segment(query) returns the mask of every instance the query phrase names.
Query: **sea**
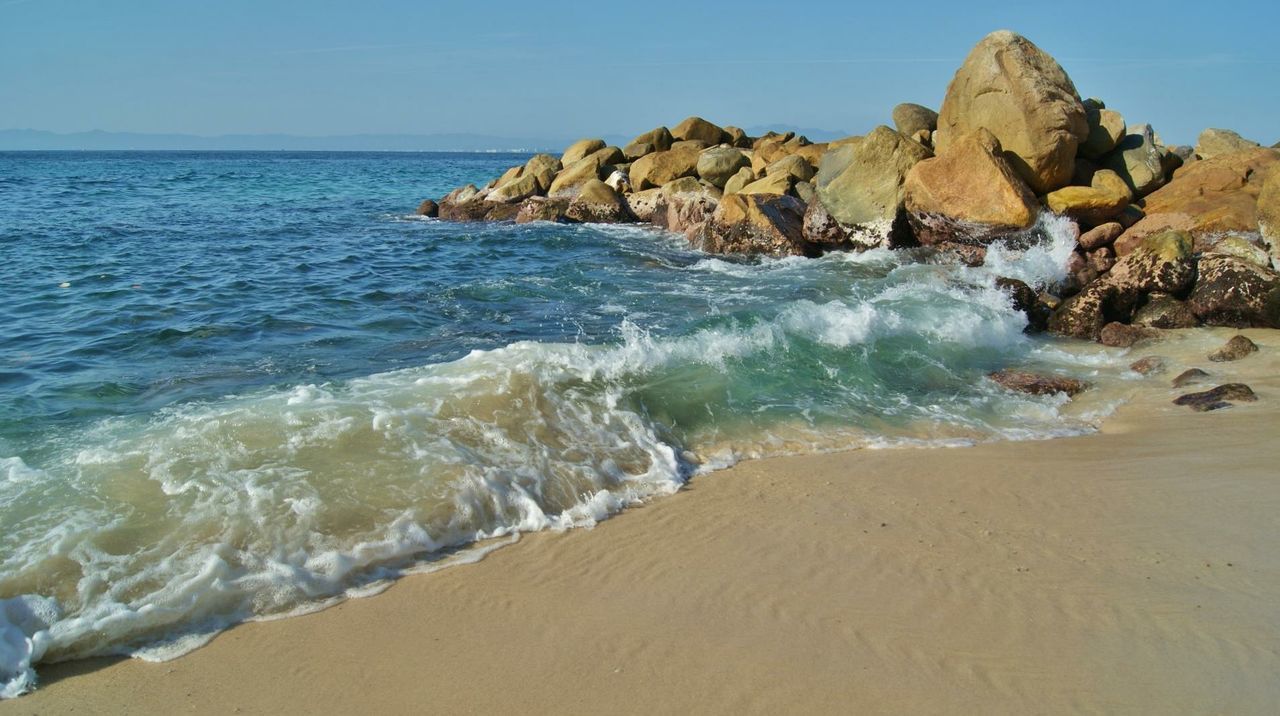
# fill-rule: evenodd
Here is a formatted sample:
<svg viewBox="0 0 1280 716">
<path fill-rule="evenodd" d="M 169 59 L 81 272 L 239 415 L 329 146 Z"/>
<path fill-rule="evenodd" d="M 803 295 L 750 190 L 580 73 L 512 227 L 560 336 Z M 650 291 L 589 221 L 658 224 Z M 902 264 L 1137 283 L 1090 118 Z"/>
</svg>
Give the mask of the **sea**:
<svg viewBox="0 0 1280 716">
<path fill-rule="evenodd" d="M 5 271 L 0 308 L 0 693 L 10 698 L 36 687 L 41 663 L 116 653 L 161 661 L 192 650 L 234 623 L 302 613 L 379 590 L 401 575 L 473 561 L 531 531 L 588 528 L 627 507 L 676 493 L 690 480 L 733 479 L 715 472 L 743 459 L 824 451 L 870 449 L 951 449 L 986 441 L 1042 439 L 1091 431 L 1117 403 L 1116 391 L 1091 391 L 1075 401 L 1008 393 L 985 377 L 993 369 L 1028 367 L 1122 387 L 1134 378 L 1121 352 L 1032 334 L 994 279 L 1009 275 L 1050 291 L 1062 279 L 1075 240 L 1064 221 L 1049 217 L 1014 244 L 993 246 L 983 267 L 964 267 L 913 252 L 833 253 L 817 259 L 712 256 L 657 228 L 630 225 L 458 224 L 414 216 L 418 202 L 469 182 L 482 184 L 528 155 L 426 153 L 150 152 L 0 152 L 0 261 Z"/>
</svg>

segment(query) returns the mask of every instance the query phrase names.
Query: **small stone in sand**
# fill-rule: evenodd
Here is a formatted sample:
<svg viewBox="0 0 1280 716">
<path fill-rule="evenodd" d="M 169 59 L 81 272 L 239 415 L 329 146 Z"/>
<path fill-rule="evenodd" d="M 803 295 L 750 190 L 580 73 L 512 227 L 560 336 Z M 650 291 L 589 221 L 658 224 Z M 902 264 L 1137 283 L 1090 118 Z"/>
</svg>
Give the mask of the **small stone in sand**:
<svg viewBox="0 0 1280 716">
<path fill-rule="evenodd" d="M 1210 375 L 1207 372 L 1198 368 L 1192 368 L 1183 372 L 1173 379 L 1171 387 L 1178 388 L 1201 382 Z"/>
<path fill-rule="evenodd" d="M 1217 362 L 1235 361 L 1245 357 L 1250 354 L 1259 350 L 1258 346 L 1248 338 L 1242 335 L 1235 335 L 1223 347 L 1207 356 L 1209 360 Z"/>
</svg>

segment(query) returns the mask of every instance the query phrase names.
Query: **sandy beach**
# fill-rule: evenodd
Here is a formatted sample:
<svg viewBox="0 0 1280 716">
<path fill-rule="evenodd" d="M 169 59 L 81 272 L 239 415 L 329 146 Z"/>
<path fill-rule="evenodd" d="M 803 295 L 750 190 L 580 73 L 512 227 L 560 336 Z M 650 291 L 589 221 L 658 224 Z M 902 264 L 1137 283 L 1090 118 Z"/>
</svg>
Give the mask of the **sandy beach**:
<svg viewBox="0 0 1280 716">
<path fill-rule="evenodd" d="M 1203 330 L 1166 373 L 1135 381 L 1133 398 L 1094 435 L 1049 441 L 986 444 L 970 448 L 870 450 L 754 461 L 695 480 L 682 493 L 624 513 L 593 529 L 532 535 L 473 564 L 403 579 L 378 596 L 348 602 L 309 616 L 239 626 L 185 657 L 165 663 L 110 659 L 42 666 L 39 691 L 0 705 L 7 713 L 478 713 L 482 712 L 633 713 L 1273 713 L 1280 704 L 1280 479 L 1280 338 L 1274 331 L 1246 330 L 1263 351 L 1236 363 L 1195 362 L 1218 381 L 1244 380 L 1260 400 L 1205 414 L 1172 405 L 1169 381 L 1201 349 L 1235 333 Z M 1177 347 L 1162 344 L 1131 353 L 1167 355 Z"/>
</svg>

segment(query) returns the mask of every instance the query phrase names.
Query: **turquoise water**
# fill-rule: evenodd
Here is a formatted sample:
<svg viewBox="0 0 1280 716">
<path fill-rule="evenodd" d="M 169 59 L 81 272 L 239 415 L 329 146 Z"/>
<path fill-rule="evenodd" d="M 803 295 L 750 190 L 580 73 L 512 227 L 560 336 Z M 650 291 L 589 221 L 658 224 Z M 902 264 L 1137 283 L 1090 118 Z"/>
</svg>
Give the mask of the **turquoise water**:
<svg viewBox="0 0 1280 716">
<path fill-rule="evenodd" d="M 629 504 L 676 491 L 688 478 L 745 457 L 896 444 L 962 444 L 976 440 L 1037 438 L 1088 429 L 1093 416 L 1055 400 L 1008 395 L 982 378 L 989 370 L 1024 363 L 1094 375 L 1117 369 L 1106 355 L 1078 355 L 1047 339 L 1024 336 L 1025 320 L 992 285 L 995 275 L 1014 275 L 1042 285 L 1059 279 L 1073 240 L 1052 219 L 1037 227 L 1038 246 L 1024 253 L 994 250 L 985 269 L 921 263 L 884 251 L 807 260 L 710 257 L 678 237 L 640 227 L 444 223 L 410 216 L 416 203 L 467 182 L 482 183 L 524 157 L 509 155 L 310 153 L 124 153 L 0 153 L 0 253 L 8 277 L 0 318 L 0 676 L 9 697 L 32 687 L 38 662 L 117 652 L 161 659 L 191 648 L 230 623 L 311 608 L 445 558 L 466 558 L 468 545 L 529 530 L 590 525 Z"/>
</svg>

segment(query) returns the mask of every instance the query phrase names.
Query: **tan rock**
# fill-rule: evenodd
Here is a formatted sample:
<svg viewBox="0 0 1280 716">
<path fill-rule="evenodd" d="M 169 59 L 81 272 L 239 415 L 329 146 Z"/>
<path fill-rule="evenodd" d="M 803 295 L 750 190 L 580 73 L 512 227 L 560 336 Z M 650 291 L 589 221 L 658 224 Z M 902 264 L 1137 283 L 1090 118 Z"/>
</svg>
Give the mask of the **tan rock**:
<svg viewBox="0 0 1280 716">
<path fill-rule="evenodd" d="M 557 175 L 547 192 L 547 196 L 571 198 L 577 194 L 584 183 L 590 180 L 597 180 L 612 173 L 613 163 L 622 159 L 621 151 L 615 147 L 604 147 L 564 167 Z"/>
<path fill-rule="evenodd" d="M 516 223 L 521 224 L 540 221 L 560 223 L 568 223 L 567 211 L 570 200 L 563 198 L 555 198 L 540 196 L 526 198 L 519 206 L 519 210 L 514 219 Z"/>
<path fill-rule="evenodd" d="M 654 151 L 666 151 L 670 149 L 672 144 L 675 140 L 670 131 L 665 126 L 661 126 L 639 135 L 632 140 L 631 144 L 648 144 L 652 147 Z"/>
<path fill-rule="evenodd" d="M 656 151 L 654 145 L 647 143 L 642 143 L 632 142 L 623 147 L 622 151 L 624 155 L 629 161 L 633 161 Z"/>
<path fill-rule="evenodd" d="M 782 174 L 791 175 L 796 181 L 808 181 L 815 176 L 817 170 L 803 157 L 796 153 L 779 159 L 768 166 L 765 171 L 766 176 L 774 176 Z"/>
<path fill-rule="evenodd" d="M 662 188 L 663 200 L 667 209 L 653 216 L 653 223 L 671 231 L 688 234 L 707 221 L 715 211 L 721 200 L 721 192 L 713 186 L 701 183 L 689 176 L 672 181 Z"/>
<path fill-rule="evenodd" d="M 773 194 L 780 195 L 789 194 L 795 182 L 795 176 L 783 173 L 775 175 L 768 175 L 744 186 L 736 193 L 743 194 Z"/>
<path fill-rule="evenodd" d="M 646 190 L 632 193 L 625 197 L 629 210 L 640 222 L 653 222 L 656 214 L 666 212 L 666 200 L 661 188 L 652 188 Z"/>
<path fill-rule="evenodd" d="M 517 203 L 529 197 L 539 194 L 539 186 L 537 180 L 534 176 L 526 174 L 500 184 L 489 192 L 485 197 L 485 201 L 500 203 Z"/>
<path fill-rule="evenodd" d="M 999 140 L 1006 157 L 1031 188 L 1039 193 L 1048 192 L 1065 185 L 1070 179 L 1077 148 L 1088 136 L 1089 130 L 1083 105 L 1070 78 L 1054 59 L 1024 37 L 1002 29 L 990 34 L 974 47 L 949 85 L 940 113 L 934 143 L 941 155 L 954 140 L 979 128 L 986 128 Z"/>
<path fill-rule="evenodd" d="M 528 160 L 523 168 L 523 173 L 533 176 L 539 185 L 539 193 L 545 194 L 550 188 L 556 175 L 563 167 L 562 163 L 556 158 L 546 154 L 537 154 Z"/>
<path fill-rule="evenodd" d="M 692 145 L 686 145 L 679 148 L 651 153 L 636 160 L 632 165 L 629 173 L 633 188 L 638 191 L 654 187 L 659 187 L 677 178 L 696 175 L 700 149 Z"/>
<path fill-rule="evenodd" d="M 1165 182 L 1164 159 L 1153 131 L 1148 124 L 1129 126 L 1128 133 L 1117 145 L 1115 149 L 1100 160 L 1103 167 L 1113 170 L 1124 179 L 1136 196 L 1141 197 L 1158 188 Z"/>
<path fill-rule="evenodd" d="M 933 110 L 922 105 L 911 103 L 901 103 L 892 109 L 892 120 L 897 131 L 908 136 L 914 136 L 917 132 L 924 131 L 930 133 L 937 128 L 939 115 Z"/>
<path fill-rule="evenodd" d="M 756 181 L 756 174 L 748 167 L 744 167 L 726 182 L 724 189 L 725 194 L 739 193 L 748 185 Z"/>
<path fill-rule="evenodd" d="M 1121 212 L 1132 201 L 1133 196 L 1128 186 L 1117 174 L 1110 170 L 1103 169 L 1094 173 L 1090 187 L 1070 186 L 1050 192 L 1046 197 L 1046 203 L 1053 212 L 1070 217 L 1085 225 L 1092 227 L 1110 220 Z"/>
<path fill-rule="evenodd" d="M 586 157 L 587 156 L 606 147 L 604 140 L 593 138 L 579 140 L 570 145 L 563 154 L 560 161 L 563 166 L 567 166 Z"/>
<path fill-rule="evenodd" d="M 1251 232 L 1259 230 L 1259 196 L 1271 172 L 1280 170 L 1280 152 L 1271 149 L 1257 148 L 1223 155 L 1188 165 L 1178 172 L 1176 180 L 1146 197 L 1145 208 L 1148 215 L 1163 213 L 1180 213 L 1191 216 L 1191 234 L 1219 232 Z"/>
<path fill-rule="evenodd" d="M 904 184 L 908 172 L 919 162 L 930 157 L 932 152 L 904 135 L 885 126 L 880 126 L 858 141 L 827 152 L 823 158 L 816 179 L 817 196 L 832 217 L 844 227 L 864 236 L 867 244 L 889 244 L 905 240 L 909 233 L 903 216 Z"/>
<path fill-rule="evenodd" d="M 584 183 L 569 205 L 566 214 L 572 220 L 587 223 L 617 223 L 633 221 L 633 217 L 624 198 L 599 179 L 591 179 Z"/>
<path fill-rule="evenodd" d="M 1029 227 L 1034 223 L 1039 210 L 1039 202 L 1007 160 L 996 137 L 983 128 L 955 140 L 945 154 L 917 163 L 907 175 L 904 189 L 906 210 L 917 237 L 924 244 L 937 244 L 956 240 L 972 243 L 984 243 Z"/>
<path fill-rule="evenodd" d="M 1195 149 L 1195 154 L 1202 159 L 1209 159 L 1237 152 L 1252 150 L 1260 148 L 1261 144 L 1243 138 L 1237 133 L 1229 129 L 1207 128 L 1200 134 Z"/>
<path fill-rule="evenodd" d="M 683 121 L 671 130 L 671 135 L 677 140 L 695 140 L 707 142 L 708 147 L 728 142 L 730 138 L 723 128 L 699 117 L 691 116 Z"/>
<path fill-rule="evenodd" d="M 1268 244 L 1273 263 L 1276 268 L 1280 269 L 1280 168 L 1273 167 L 1264 181 L 1259 193 L 1256 209 L 1260 232 L 1264 241 Z"/>
<path fill-rule="evenodd" d="M 1083 233 L 1078 240 L 1079 245 L 1083 250 L 1092 251 L 1111 246 L 1114 242 L 1124 231 L 1124 227 L 1119 222 L 1115 221 L 1101 224 Z"/>
<path fill-rule="evenodd" d="M 727 143 L 736 148 L 750 148 L 752 143 L 752 138 L 748 137 L 743 129 L 732 126 L 725 126 L 724 130 L 728 136 Z"/>
<path fill-rule="evenodd" d="M 1078 150 L 1080 156 L 1095 160 L 1112 151 L 1127 134 L 1125 121 L 1120 113 L 1107 109 L 1097 100 L 1085 100 L 1083 104 L 1085 108 L 1089 131 L 1087 138 L 1081 144 Z"/>
<path fill-rule="evenodd" d="M 697 175 L 703 179 L 718 187 L 723 188 L 728 180 L 744 168 L 750 168 L 750 159 L 742 150 L 730 147 L 713 147 L 702 151 L 698 157 L 696 167 Z"/>
</svg>

